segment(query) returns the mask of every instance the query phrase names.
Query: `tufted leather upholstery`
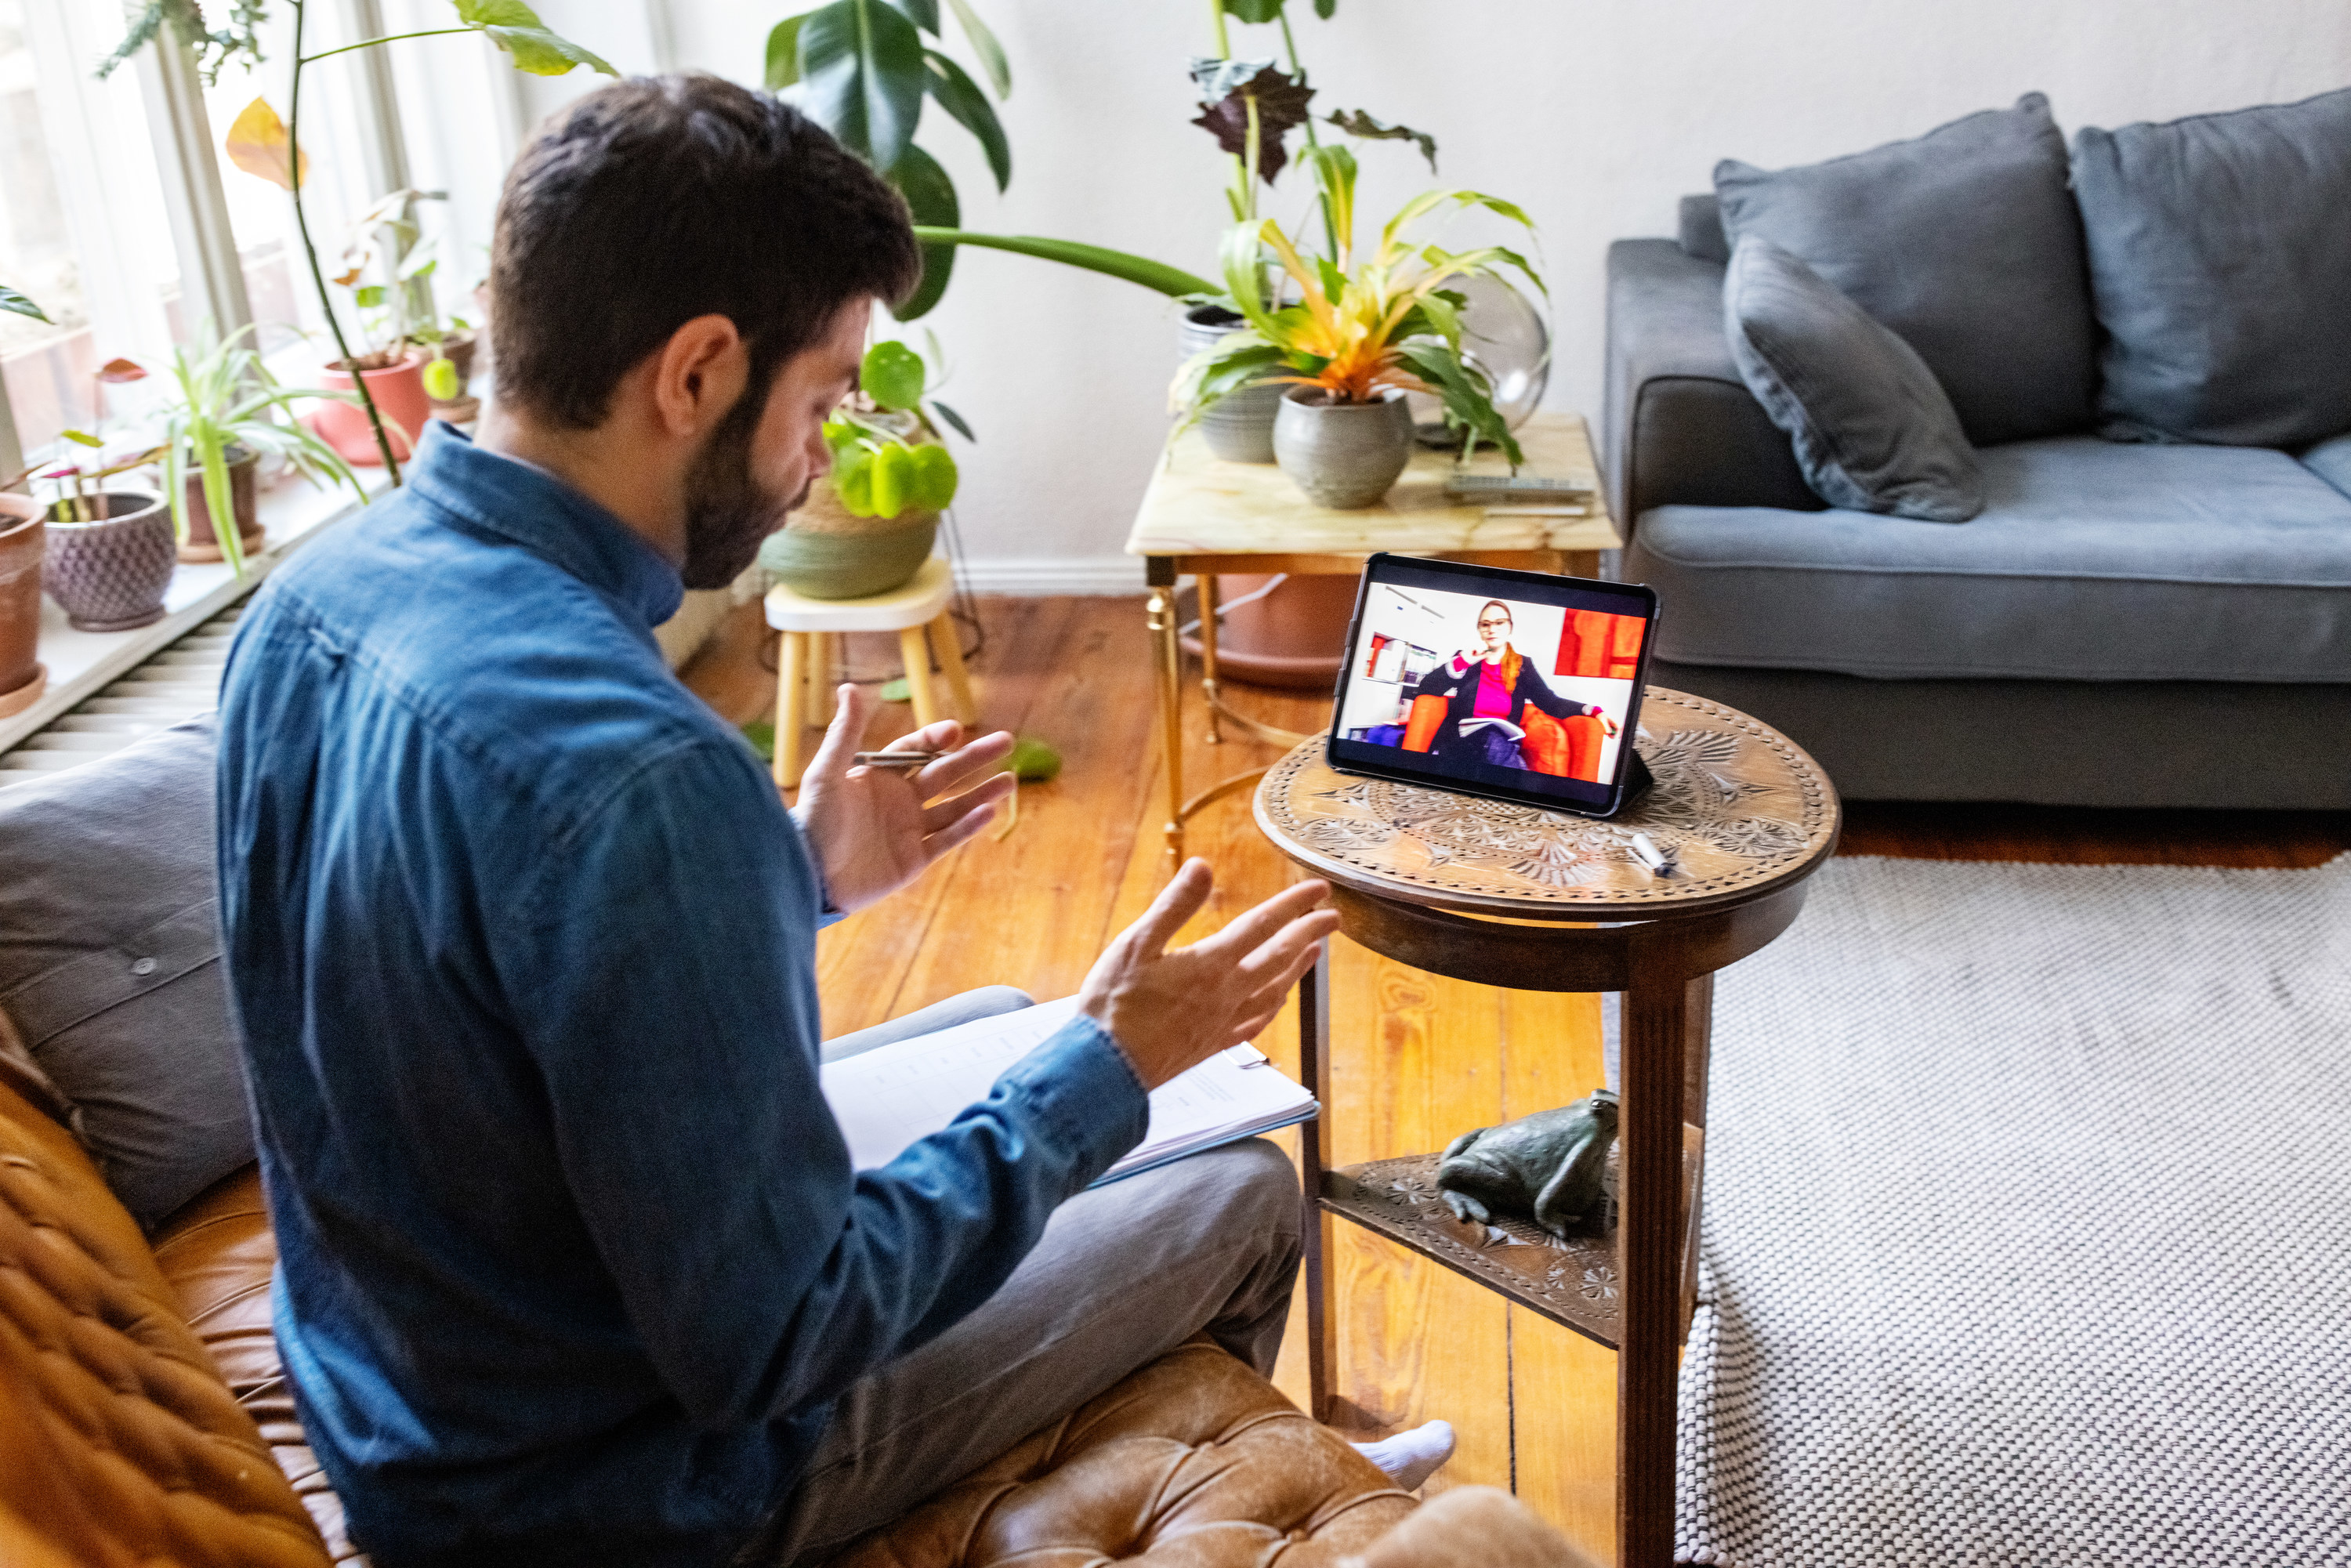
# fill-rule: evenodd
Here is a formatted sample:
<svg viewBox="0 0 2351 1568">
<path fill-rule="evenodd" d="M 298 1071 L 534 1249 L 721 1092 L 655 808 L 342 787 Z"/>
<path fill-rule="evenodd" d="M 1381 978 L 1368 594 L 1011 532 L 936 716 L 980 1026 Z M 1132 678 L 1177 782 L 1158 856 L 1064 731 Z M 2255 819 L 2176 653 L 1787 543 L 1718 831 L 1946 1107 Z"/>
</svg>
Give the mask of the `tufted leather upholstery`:
<svg viewBox="0 0 2351 1568">
<path fill-rule="evenodd" d="M 273 1336 L 268 1283 L 277 1257 L 256 1166 L 249 1166 L 217 1184 L 166 1220 L 153 1239 L 154 1259 L 193 1331 L 207 1348 L 233 1395 L 258 1425 L 259 1434 L 307 1510 L 335 1563 L 366 1562 L 348 1539 L 341 1505 L 305 1441 Z"/>
<path fill-rule="evenodd" d="M 342 1510 L 303 1439 L 271 1332 L 267 1286 L 277 1254 L 255 1168 L 228 1177 L 162 1223 L 149 1245 L 66 1129 L 0 1083 L 0 1564 L 7 1568 L 310 1568 L 365 1561 L 346 1538 Z M 1364 1549 L 1415 1507 L 1340 1437 L 1306 1418 L 1255 1372 L 1203 1341 L 1178 1348 L 845 1554 L 835 1568 L 995 1568 L 1019 1556 L 1024 1568 L 1079 1568 L 1119 1561 L 1161 1568 L 1324 1568 Z"/>
<path fill-rule="evenodd" d="M 186 1326 L 141 1233 L 68 1132 L 13 1091 L 0 1086 L 0 1563 L 89 1565 L 168 1563 L 204 1568 L 321 1568 L 328 1559 L 303 1511 L 249 1417 L 217 1377 L 206 1351 Z"/>
<path fill-rule="evenodd" d="M 1322 1568 L 1366 1547 L 1416 1506 L 1339 1436 L 1311 1421 L 1257 1374 L 1211 1343 L 1196 1341 L 1144 1368 L 894 1524 L 852 1547 L 831 1568 L 993 1568 L 1018 1561 L 1023 1568 L 1086 1568 L 1110 1562 L 1165 1568 L 1249 1568 L 1279 1562 L 1282 1568 Z"/>
</svg>

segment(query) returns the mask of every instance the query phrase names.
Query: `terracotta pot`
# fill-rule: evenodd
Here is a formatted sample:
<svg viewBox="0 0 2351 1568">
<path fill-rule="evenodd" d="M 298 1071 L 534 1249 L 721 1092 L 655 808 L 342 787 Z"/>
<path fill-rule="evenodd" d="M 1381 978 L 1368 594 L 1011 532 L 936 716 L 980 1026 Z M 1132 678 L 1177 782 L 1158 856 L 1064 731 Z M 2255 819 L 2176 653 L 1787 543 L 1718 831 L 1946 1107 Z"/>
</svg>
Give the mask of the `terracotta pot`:
<svg viewBox="0 0 2351 1568">
<path fill-rule="evenodd" d="M 29 707 L 46 690 L 47 670 L 37 659 L 40 621 L 41 578 L 46 535 L 43 508 L 28 497 L 0 492 L 0 717 L 11 716 Z"/>
<path fill-rule="evenodd" d="M 442 350 L 444 355 L 453 361 L 462 381 L 469 381 L 472 375 L 478 340 L 476 332 L 471 329 L 450 334 L 443 340 Z"/>
<path fill-rule="evenodd" d="M 232 503 L 243 551 L 248 559 L 263 546 L 266 534 L 257 518 L 256 494 L 258 455 L 232 446 L 228 465 Z M 186 504 L 189 516 L 189 538 L 177 547 L 177 559 L 188 563 L 214 563 L 224 559 L 204 496 L 201 470 L 191 463 L 185 479 Z"/>
<path fill-rule="evenodd" d="M 1262 599 L 1232 609 L 1220 619 L 1218 647 L 1219 678 L 1266 687 L 1329 693 L 1334 689 L 1356 595 L 1357 579 L 1344 576 L 1292 575 Z M 1270 575 L 1222 574 L 1217 580 L 1220 604 L 1229 605 L 1271 582 Z M 1179 596 L 1179 622 L 1189 622 L 1198 614 L 1196 601 L 1188 590 Z M 1196 633 L 1184 636 L 1183 646 L 1195 658 L 1201 653 Z"/>
<path fill-rule="evenodd" d="M 169 506 L 162 497 L 146 492 L 113 490 L 92 499 L 93 511 L 103 510 L 106 516 L 88 523 L 57 521 L 53 516 L 47 523 L 43 586 L 78 630 L 98 632 L 121 631 L 150 624 L 164 615 L 164 597 L 176 565 L 174 531 Z"/>
<path fill-rule="evenodd" d="M 431 403 L 423 390 L 422 373 L 429 356 L 416 349 L 392 366 L 360 372 L 381 416 L 396 458 L 407 462 L 432 413 Z M 322 402 L 304 421 L 350 465 L 381 466 L 382 461 L 363 405 Z M 353 391 L 358 384 L 340 362 L 320 370 L 321 385 L 329 390 Z"/>
</svg>

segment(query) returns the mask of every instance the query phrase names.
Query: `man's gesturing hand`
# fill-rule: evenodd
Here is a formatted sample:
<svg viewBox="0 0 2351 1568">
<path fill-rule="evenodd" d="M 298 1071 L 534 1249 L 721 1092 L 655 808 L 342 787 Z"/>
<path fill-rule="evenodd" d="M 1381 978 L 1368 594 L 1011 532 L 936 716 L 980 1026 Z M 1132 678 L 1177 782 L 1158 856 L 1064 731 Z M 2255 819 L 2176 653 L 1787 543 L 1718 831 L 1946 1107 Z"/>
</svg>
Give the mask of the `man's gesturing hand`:
<svg viewBox="0 0 2351 1568">
<path fill-rule="evenodd" d="M 1337 915 L 1322 906 L 1329 890 L 1321 881 L 1298 883 L 1251 909 L 1216 934 L 1186 947 L 1166 952 L 1166 944 L 1207 899 L 1213 880 L 1205 861 L 1187 861 L 1144 916 L 1112 943 L 1088 975 L 1080 993 L 1081 1010 L 1111 1032 L 1146 1090 L 1155 1089 L 1218 1051 L 1249 1040 L 1270 1024 L 1292 986 L 1311 964 L 1319 943 L 1338 926 Z"/>
<path fill-rule="evenodd" d="M 1013 776 L 998 769 L 1013 747 L 1013 737 L 1000 731 L 962 745 L 963 727 L 952 719 L 933 723 L 893 744 L 899 748 L 938 752 L 941 758 L 912 775 L 852 764 L 874 701 L 862 687 L 842 685 L 835 718 L 803 778 L 795 816 L 818 859 L 834 907 L 852 913 L 914 880 L 936 859 L 975 835 L 992 818 L 995 805 L 1018 786 Z"/>
</svg>

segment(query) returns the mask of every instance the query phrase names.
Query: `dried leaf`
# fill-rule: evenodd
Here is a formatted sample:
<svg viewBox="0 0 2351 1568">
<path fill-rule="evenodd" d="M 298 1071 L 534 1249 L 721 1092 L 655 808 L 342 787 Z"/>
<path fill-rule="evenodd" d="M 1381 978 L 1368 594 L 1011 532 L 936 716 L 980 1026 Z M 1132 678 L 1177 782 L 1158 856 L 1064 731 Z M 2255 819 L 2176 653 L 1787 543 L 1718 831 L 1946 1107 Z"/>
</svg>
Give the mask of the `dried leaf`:
<svg viewBox="0 0 2351 1568">
<path fill-rule="evenodd" d="M 129 359 L 118 357 L 102 365 L 95 374 L 99 382 L 110 384 L 122 384 L 133 382 L 145 379 L 149 373 L 144 367 Z"/>
<path fill-rule="evenodd" d="M 1433 135 L 1405 126 L 1384 124 L 1363 110 L 1349 111 L 1335 111 L 1328 117 L 1328 123 L 1354 137 L 1366 140 L 1401 140 L 1414 142 L 1426 161 L 1433 175 L 1437 172 L 1437 144 Z"/>
<path fill-rule="evenodd" d="M 1258 131 L 1257 167 L 1260 177 L 1270 185 L 1288 161 L 1282 137 L 1311 117 L 1308 106 L 1314 92 L 1269 65 L 1191 122 L 1211 131 L 1226 152 L 1244 158 L 1248 157 L 1250 100 L 1255 100 Z"/>
<path fill-rule="evenodd" d="M 308 162 L 307 154 L 293 148 L 284 121 L 264 98 L 257 97 L 239 113 L 227 132 L 224 147 L 233 163 L 240 169 L 291 192 L 298 183 L 307 183 Z"/>
</svg>

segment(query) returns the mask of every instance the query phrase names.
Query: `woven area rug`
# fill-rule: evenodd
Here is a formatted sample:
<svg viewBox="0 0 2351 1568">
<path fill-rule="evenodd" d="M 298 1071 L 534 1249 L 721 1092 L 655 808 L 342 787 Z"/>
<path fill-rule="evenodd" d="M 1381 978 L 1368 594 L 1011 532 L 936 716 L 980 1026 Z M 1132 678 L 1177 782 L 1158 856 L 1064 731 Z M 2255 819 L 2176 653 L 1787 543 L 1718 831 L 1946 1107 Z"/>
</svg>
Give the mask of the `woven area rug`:
<svg viewBox="0 0 2351 1568">
<path fill-rule="evenodd" d="M 1788 936 L 1719 977 L 1702 1249 L 1706 1275 L 1681 1390 L 1679 1560 L 1750 1568 L 1786 1565 L 2351 1565 L 2351 855 L 2308 873 L 1853 860 L 1833 863 Z"/>
</svg>

